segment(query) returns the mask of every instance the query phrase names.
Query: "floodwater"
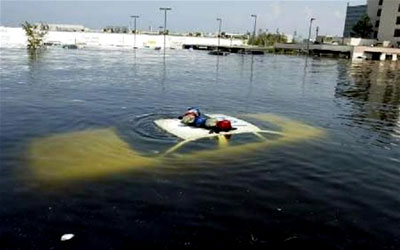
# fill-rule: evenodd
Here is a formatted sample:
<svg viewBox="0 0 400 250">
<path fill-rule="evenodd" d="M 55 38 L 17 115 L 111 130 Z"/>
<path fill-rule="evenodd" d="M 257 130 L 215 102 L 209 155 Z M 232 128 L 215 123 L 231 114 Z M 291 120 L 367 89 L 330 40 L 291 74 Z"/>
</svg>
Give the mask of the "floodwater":
<svg viewBox="0 0 400 250">
<path fill-rule="evenodd" d="M 217 249 L 400 249 L 400 63 L 370 61 L 355 63 L 351 61 L 267 54 L 263 56 L 235 55 L 216 57 L 201 51 L 167 50 L 164 58 L 163 52 L 148 49 L 130 50 L 75 50 L 49 49 L 33 56 L 23 49 L 1 49 L 0 122 L 0 248 L 20 249 L 201 249 L 213 247 Z M 169 155 L 163 154 L 181 141 L 155 126 L 154 120 L 179 116 L 187 107 L 196 105 L 206 113 L 219 113 L 241 118 L 265 129 L 283 132 L 281 136 L 265 134 L 265 140 L 247 135 L 235 135 L 230 140 L 204 139 L 186 144 Z M 59 240 L 63 234 L 75 234 L 68 242 Z"/>
</svg>

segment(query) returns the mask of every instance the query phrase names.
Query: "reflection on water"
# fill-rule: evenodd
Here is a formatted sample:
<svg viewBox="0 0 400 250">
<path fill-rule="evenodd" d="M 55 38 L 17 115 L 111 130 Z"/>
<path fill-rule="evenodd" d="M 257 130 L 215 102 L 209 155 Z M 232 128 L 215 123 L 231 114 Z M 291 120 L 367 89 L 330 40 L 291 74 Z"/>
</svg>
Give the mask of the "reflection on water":
<svg viewBox="0 0 400 250">
<path fill-rule="evenodd" d="M 164 48 L 163 56 L 163 60 L 161 68 L 161 91 L 162 89 L 161 95 L 163 96 L 165 94 L 166 88 L 165 84 L 167 75 L 167 64 L 166 59 L 165 50 Z"/>
<path fill-rule="evenodd" d="M 28 62 L 29 72 L 29 77 L 30 77 L 32 82 L 33 82 L 36 74 L 36 71 L 40 70 L 40 67 L 42 67 L 42 60 L 46 57 L 47 51 L 46 49 L 41 49 L 33 50 L 27 49 Z"/>
<path fill-rule="evenodd" d="M 220 60 L 220 56 L 216 56 L 216 63 L 215 78 L 215 82 L 217 85 L 218 87 L 219 79 L 219 68 Z"/>
<path fill-rule="evenodd" d="M 305 87 L 307 75 L 307 71 L 308 63 L 309 56 L 308 54 L 305 58 L 304 65 L 303 75 L 302 82 L 302 95 L 304 96 Z"/>
<path fill-rule="evenodd" d="M 36 60 L 37 61 L 41 60 L 43 56 L 46 52 L 46 49 L 37 49 L 35 50 L 31 49 L 27 49 L 27 53 L 29 62 L 29 64 L 33 64 Z"/>
<path fill-rule="evenodd" d="M 339 98 L 344 98 L 350 101 L 351 105 L 351 113 L 345 116 L 351 116 L 351 122 L 364 126 L 369 124 L 369 128 L 379 131 L 384 134 L 391 133 L 397 133 L 395 129 L 400 119 L 399 106 L 400 108 L 400 64 L 391 62 L 375 62 L 367 61 L 359 63 L 353 63 L 348 66 L 339 66 L 339 79 L 335 91 L 335 96 Z"/>
<path fill-rule="evenodd" d="M 137 60 L 136 62 L 137 58 L 136 52 L 137 53 L 136 49 L 133 49 L 133 67 L 134 65 L 133 69 L 135 73 L 135 77 L 136 75 L 137 67 L 136 67 L 137 65 Z"/>
<path fill-rule="evenodd" d="M 254 55 L 252 54 L 250 58 L 251 58 L 250 67 L 249 82 L 247 94 L 245 100 L 245 112 L 250 112 L 249 109 L 250 101 L 252 97 L 253 88 L 253 84 L 254 66 Z M 244 55 L 241 56 L 244 57 Z"/>
</svg>

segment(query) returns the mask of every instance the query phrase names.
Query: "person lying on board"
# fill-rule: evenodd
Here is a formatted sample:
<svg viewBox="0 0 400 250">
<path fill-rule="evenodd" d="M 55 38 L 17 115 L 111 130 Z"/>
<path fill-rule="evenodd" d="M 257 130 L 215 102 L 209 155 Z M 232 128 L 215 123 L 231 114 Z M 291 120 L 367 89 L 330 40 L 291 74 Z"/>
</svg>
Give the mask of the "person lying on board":
<svg viewBox="0 0 400 250">
<path fill-rule="evenodd" d="M 229 131 L 237 129 L 238 128 L 233 128 L 230 121 L 226 119 L 218 121 L 220 120 L 211 117 L 207 117 L 201 114 L 199 109 L 195 107 L 191 107 L 187 109 L 187 110 L 184 114 L 184 115 L 179 117 L 179 118 L 183 124 L 196 127 L 203 128 L 210 130 L 210 133 L 229 132 Z"/>
</svg>

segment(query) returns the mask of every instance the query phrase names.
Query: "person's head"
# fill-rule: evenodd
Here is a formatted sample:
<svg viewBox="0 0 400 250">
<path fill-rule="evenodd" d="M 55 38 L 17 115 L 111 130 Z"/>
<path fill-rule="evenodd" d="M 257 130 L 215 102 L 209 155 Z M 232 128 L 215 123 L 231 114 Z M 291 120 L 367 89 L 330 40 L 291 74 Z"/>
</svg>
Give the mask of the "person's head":
<svg viewBox="0 0 400 250">
<path fill-rule="evenodd" d="M 200 115 L 200 110 L 198 108 L 194 107 L 189 107 L 185 113 L 185 114 L 192 113 L 196 116 L 200 116 L 201 114 Z"/>
</svg>

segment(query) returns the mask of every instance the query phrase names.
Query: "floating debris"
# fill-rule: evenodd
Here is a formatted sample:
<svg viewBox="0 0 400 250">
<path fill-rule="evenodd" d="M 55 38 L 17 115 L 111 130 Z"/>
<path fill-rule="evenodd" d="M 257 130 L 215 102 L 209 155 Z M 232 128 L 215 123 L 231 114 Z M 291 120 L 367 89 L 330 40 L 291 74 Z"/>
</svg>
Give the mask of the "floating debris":
<svg viewBox="0 0 400 250">
<path fill-rule="evenodd" d="M 74 236 L 74 234 L 65 234 L 61 236 L 61 241 L 66 241 L 72 239 Z"/>
</svg>

